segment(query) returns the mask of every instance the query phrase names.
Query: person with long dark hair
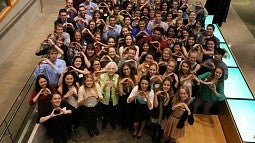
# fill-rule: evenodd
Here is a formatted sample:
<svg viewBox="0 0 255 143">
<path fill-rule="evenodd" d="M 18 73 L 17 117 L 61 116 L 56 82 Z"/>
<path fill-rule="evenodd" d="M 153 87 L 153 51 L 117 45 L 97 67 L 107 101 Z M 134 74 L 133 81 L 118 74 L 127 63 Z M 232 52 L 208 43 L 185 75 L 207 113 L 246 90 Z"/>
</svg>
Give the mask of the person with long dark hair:
<svg viewBox="0 0 255 143">
<path fill-rule="evenodd" d="M 132 69 L 134 68 L 128 63 L 124 63 L 119 72 L 119 83 L 118 87 L 119 93 L 119 121 L 122 129 L 124 129 L 129 128 L 127 129 L 132 129 L 133 119 L 133 114 L 132 114 L 134 107 L 134 102 L 128 104 L 127 101 L 127 99 L 133 88 L 136 85 L 138 78 L 136 74 L 136 71 Z"/>
<path fill-rule="evenodd" d="M 47 134 L 53 141 L 53 143 L 67 143 L 67 141 L 71 134 L 71 123 L 72 125 L 71 119 L 71 115 L 74 109 L 72 106 L 64 101 L 62 101 L 62 98 L 60 94 L 56 92 L 55 94 L 54 92 L 50 98 L 51 104 L 45 108 L 43 110 L 39 115 L 37 121 L 40 123 L 44 124 L 46 128 Z"/>
<path fill-rule="evenodd" d="M 75 78 L 75 73 L 73 72 L 68 71 L 64 73 L 63 77 L 62 84 L 59 86 L 58 91 L 61 95 L 62 99 L 63 100 L 67 102 L 69 104 L 74 108 L 73 112 L 71 116 L 72 125 L 72 133 L 73 133 L 76 135 L 71 138 L 75 141 L 77 141 L 77 138 L 80 138 L 81 136 L 78 130 L 78 127 L 80 123 L 81 115 L 81 111 L 78 106 L 78 99 L 77 101 L 78 95 L 78 90 L 80 86 L 78 82 L 76 82 L 74 76 Z"/>
<path fill-rule="evenodd" d="M 213 72 L 207 72 L 203 74 L 198 76 L 197 81 L 200 83 L 201 87 L 199 94 L 194 102 L 194 113 L 197 113 L 199 107 L 202 105 L 203 113 L 205 114 L 209 114 L 210 112 L 211 107 L 213 106 L 215 102 L 219 101 L 223 101 L 225 99 L 224 90 L 224 70 L 221 66 L 217 66 Z"/>
<path fill-rule="evenodd" d="M 135 101 L 134 116 L 134 125 L 133 123 L 134 130 L 132 134 L 133 137 L 137 137 L 139 139 L 141 138 L 146 121 L 149 119 L 150 115 L 150 110 L 154 109 L 153 108 L 154 91 L 151 88 L 150 83 L 150 79 L 146 76 L 142 76 L 137 86 L 134 87 L 129 96 L 127 99 L 127 102 L 130 103 L 134 101 Z"/>
<path fill-rule="evenodd" d="M 50 97 L 51 93 L 55 91 L 56 89 L 53 87 L 49 85 L 49 83 L 48 79 L 44 74 L 37 76 L 35 84 L 35 87 L 32 93 L 31 97 L 29 101 L 29 103 L 31 106 L 36 104 L 37 102 L 38 106 L 38 114 L 40 114 L 43 110 L 44 108 L 49 106 L 50 104 Z"/>
</svg>

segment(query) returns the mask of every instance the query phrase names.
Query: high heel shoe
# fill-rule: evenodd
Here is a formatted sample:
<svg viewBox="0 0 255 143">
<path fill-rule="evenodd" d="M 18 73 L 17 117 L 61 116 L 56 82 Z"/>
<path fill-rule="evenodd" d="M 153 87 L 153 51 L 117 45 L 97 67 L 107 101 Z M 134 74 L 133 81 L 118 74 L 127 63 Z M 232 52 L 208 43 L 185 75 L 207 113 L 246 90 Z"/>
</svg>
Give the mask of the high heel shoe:
<svg viewBox="0 0 255 143">
<path fill-rule="evenodd" d="M 132 134 L 133 138 L 136 138 L 137 134 L 133 132 Z"/>
</svg>

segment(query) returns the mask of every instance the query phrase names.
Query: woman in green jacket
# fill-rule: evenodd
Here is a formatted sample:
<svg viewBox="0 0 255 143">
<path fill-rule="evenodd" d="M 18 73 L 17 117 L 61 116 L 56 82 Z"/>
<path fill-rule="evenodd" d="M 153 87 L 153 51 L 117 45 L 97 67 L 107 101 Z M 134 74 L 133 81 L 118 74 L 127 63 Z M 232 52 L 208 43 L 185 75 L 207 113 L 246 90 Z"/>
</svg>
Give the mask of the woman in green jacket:
<svg viewBox="0 0 255 143">
<path fill-rule="evenodd" d="M 197 113 L 197 109 L 202 105 L 203 113 L 205 114 L 209 114 L 210 109 L 214 104 L 217 101 L 222 101 L 225 99 L 224 90 L 224 71 L 222 67 L 219 66 L 215 68 L 215 70 L 211 73 L 212 72 L 208 72 L 198 76 L 199 77 L 195 79 L 201 84 L 201 88 L 197 97 L 195 101 L 194 102 L 193 107 L 194 113 Z"/>
</svg>

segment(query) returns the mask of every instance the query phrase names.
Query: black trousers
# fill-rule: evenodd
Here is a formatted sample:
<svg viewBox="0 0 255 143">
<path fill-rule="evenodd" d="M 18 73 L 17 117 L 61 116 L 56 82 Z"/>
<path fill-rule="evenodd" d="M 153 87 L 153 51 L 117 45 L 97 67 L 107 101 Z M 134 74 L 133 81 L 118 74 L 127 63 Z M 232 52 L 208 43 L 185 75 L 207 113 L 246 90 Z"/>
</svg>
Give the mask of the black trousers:
<svg viewBox="0 0 255 143">
<path fill-rule="evenodd" d="M 113 106 L 113 103 L 110 101 L 109 105 L 102 104 L 102 108 L 103 120 L 103 124 L 107 125 L 108 121 L 111 125 L 116 125 L 116 121 L 115 121 L 117 117 L 117 105 Z"/>
<path fill-rule="evenodd" d="M 85 124 L 87 129 L 87 130 L 96 129 L 97 127 L 97 121 L 98 111 L 96 106 L 94 107 L 85 107 L 84 105 Z"/>
</svg>

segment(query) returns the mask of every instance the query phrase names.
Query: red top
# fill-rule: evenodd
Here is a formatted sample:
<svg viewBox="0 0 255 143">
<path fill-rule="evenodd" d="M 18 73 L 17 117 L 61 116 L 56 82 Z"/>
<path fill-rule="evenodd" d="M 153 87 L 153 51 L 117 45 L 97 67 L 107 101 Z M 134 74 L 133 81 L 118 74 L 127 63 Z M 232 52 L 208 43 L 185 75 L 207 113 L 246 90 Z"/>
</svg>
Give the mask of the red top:
<svg viewBox="0 0 255 143">
<path fill-rule="evenodd" d="M 46 96 L 41 94 L 38 99 L 37 101 L 38 103 L 38 113 L 42 113 L 40 112 L 44 110 L 42 109 L 48 108 L 51 104 L 50 99 L 50 95 L 48 95 Z M 29 101 L 29 103 L 31 106 L 35 104 L 36 102 L 33 101 L 33 98 L 39 93 L 35 90 L 33 90 L 31 97 Z M 57 91 L 55 89 L 55 88 L 52 87 L 50 88 L 51 92 Z"/>
<path fill-rule="evenodd" d="M 148 36 L 143 38 L 140 40 L 136 42 L 140 45 L 145 41 L 147 40 L 151 42 L 156 41 L 158 41 L 160 44 L 160 49 L 162 52 L 164 48 L 167 48 L 167 42 L 162 39 L 162 38 L 159 40 L 153 40 L 155 39 L 151 36 Z"/>
</svg>

